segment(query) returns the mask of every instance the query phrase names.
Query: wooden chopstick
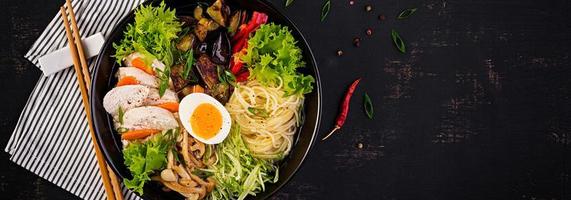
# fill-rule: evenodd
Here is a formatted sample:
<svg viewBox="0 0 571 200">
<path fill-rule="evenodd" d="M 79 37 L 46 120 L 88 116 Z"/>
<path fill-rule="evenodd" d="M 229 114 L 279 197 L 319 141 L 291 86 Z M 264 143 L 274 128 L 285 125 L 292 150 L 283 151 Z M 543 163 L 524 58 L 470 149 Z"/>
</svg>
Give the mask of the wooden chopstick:
<svg viewBox="0 0 571 200">
<path fill-rule="evenodd" d="M 75 44 L 77 47 L 77 51 L 81 65 L 82 73 L 83 71 L 83 76 L 88 92 L 91 87 L 91 76 L 89 72 L 89 67 L 87 63 L 87 60 L 85 56 L 85 52 L 83 49 L 83 44 L 81 41 L 81 37 L 75 16 L 75 12 L 73 11 L 73 7 L 71 4 L 71 0 L 66 0 L 67 10 L 71 19 L 71 27 L 73 31 L 73 35 L 75 39 Z M 114 193 L 117 200 L 123 200 L 123 193 L 121 190 L 121 184 L 114 172 L 108 166 L 109 178 L 111 181 L 111 185 L 113 188 Z"/>
<path fill-rule="evenodd" d="M 118 200 L 123 200 L 123 198 L 121 186 L 119 181 L 117 177 L 111 168 L 110 168 L 108 164 L 107 167 L 109 174 L 109 178 L 110 178 L 114 194 L 115 199 Z"/>
<path fill-rule="evenodd" d="M 75 41 L 78 54 L 82 69 L 84 79 L 87 90 L 89 90 L 91 83 L 91 78 L 89 70 L 84 51 L 80 33 L 75 16 L 71 2 L 71 0 L 66 0 L 67 10 L 69 14 L 71 23 L 71 27 L 73 31 Z M 120 182 L 114 172 L 108 166 L 108 173 L 114 193 L 115 198 L 118 200 L 123 200 L 122 190 Z"/>
<path fill-rule="evenodd" d="M 88 89 L 91 84 L 91 80 L 87 62 L 86 59 L 80 34 L 79 28 L 78 28 L 75 16 L 71 2 L 71 0 L 66 0 L 66 3 L 67 11 L 71 20 L 71 27 L 73 31 L 73 35 L 74 37 L 77 50 L 79 56 L 79 60 L 81 65 L 85 83 Z"/>
<path fill-rule="evenodd" d="M 115 194 L 114 189 L 110 180 L 110 173 L 114 173 L 108 169 L 103 156 L 101 150 L 97 144 L 95 138 L 89 107 L 87 87 L 84 77 L 85 76 L 82 72 L 80 58 L 78 54 L 78 50 L 74 42 L 70 26 L 66 12 L 64 7 L 60 7 L 60 11 L 62 19 L 64 23 L 65 29 L 68 42 L 74 65 L 74 67 L 78 81 L 79 86 L 82 96 L 82 100 L 84 107 L 85 112 L 87 116 L 90 133 L 96 156 L 102 179 L 107 196 L 107 200 L 115 200 L 116 196 L 120 196 L 122 200 L 122 195 L 120 192 L 119 195 Z M 119 188 L 119 185 L 115 186 Z"/>
</svg>

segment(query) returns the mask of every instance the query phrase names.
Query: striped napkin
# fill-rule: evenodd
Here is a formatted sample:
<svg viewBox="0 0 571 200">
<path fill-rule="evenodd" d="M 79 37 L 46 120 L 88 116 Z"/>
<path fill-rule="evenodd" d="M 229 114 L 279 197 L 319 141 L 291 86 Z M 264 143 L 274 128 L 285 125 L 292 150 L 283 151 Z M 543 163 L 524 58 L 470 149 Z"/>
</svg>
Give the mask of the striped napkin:
<svg viewBox="0 0 571 200">
<path fill-rule="evenodd" d="M 47 77 L 42 76 L 33 90 L 20 116 L 17 124 L 5 149 L 11 155 L 10 160 L 43 178 L 72 193 L 83 199 L 102 199 L 106 198 L 90 136 L 86 117 L 82 105 L 81 96 L 73 67 L 69 68 Z M 71 0 L 73 5 L 81 35 L 86 37 L 100 32 L 106 37 L 116 24 L 130 11 L 144 0 Z M 38 67 L 39 65 L 38 59 L 48 53 L 66 46 L 67 41 L 62 21 L 58 12 L 25 56 Z M 141 199 L 131 192 L 123 187 L 125 199 Z M 89 64 L 90 70 L 94 68 L 95 59 L 90 59 Z"/>
</svg>

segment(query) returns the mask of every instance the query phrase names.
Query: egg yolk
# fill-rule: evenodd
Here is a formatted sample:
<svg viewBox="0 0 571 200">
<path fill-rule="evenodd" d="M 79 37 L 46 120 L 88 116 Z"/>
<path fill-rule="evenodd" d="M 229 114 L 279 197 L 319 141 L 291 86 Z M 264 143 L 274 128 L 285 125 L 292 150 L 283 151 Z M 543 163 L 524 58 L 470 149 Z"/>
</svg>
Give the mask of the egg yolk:
<svg viewBox="0 0 571 200">
<path fill-rule="evenodd" d="M 222 127 L 222 116 L 220 112 L 214 105 L 207 103 L 203 103 L 198 105 L 192 114 L 190 119 L 190 123 L 195 134 L 205 139 L 209 139 L 215 136 L 219 131 Z"/>
</svg>

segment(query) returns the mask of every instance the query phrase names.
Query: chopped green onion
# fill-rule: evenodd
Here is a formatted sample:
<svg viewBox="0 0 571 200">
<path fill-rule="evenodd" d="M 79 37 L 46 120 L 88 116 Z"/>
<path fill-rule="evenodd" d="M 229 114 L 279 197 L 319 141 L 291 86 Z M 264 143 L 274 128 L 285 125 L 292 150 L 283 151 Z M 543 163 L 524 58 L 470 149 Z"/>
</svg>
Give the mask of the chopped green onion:
<svg viewBox="0 0 571 200">
<path fill-rule="evenodd" d="M 364 106 L 365 112 L 369 119 L 373 119 L 374 115 L 374 111 L 373 107 L 372 102 L 368 94 L 366 92 L 364 95 Z"/>
<path fill-rule="evenodd" d="M 169 87 L 170 73 L 170 67 L 166 66 L 164 70 L 161 70 L 157 68 L 155 68 L 157 71 L 157 77 L 159 80 L 159 96 L 162 97 L 168 88 Z"/>
<path fill-rule="evenodd" d="M 247 108 L 248 112 L 249 112 L 254 115 L 261 117 L 269 117 L 269 113 L 264 109 L 257 108 L 251 107 L 249 107 Z"/>
<path fill-rule="evenodd" d="M 186 54 L 186 64 L 184 65 L 184 69 L 181 73 L 181 77 L 184 79 L 187 79 L 190 74 L 191 71 L 194 64 L 194 60 L 193 49 L 190 49 Z"/>
<path fill-rule="evenodd" d="M 117 132 L 121 134 L 127 132 L 128 130 L 128 129 L 123 127 L 119 127 L 118 129 L 117 127 Z"/>
<path fill-rule="evenodd" d="M 173 155 L 173 156 L 177 162 L 182 164 L 186 166 L 186 163 L 181 161 L 184 161 L 181 158 L 181 156 L 179 152 L 177 151 L 176 146 L 173 147 L 176 147 L 171 150 L 171 151 Z"/>
<path fill-rule="evenodd" d="M 217 68 L 218 78 L 220 82 L 220 83 L 225 84 L 229 84 L 236 87 L 236 78 L 230 71 L 226 70 L 225 71 L 222 67 L 218 66 Z"/>
<path fill-rule="evenodd" d="M 406 9 L 401 12 L 397 17 L 397 19 L 402 20 L 402 19 L 406 19 L 416 12 L 417 8 L 408 8 L 410 9 Z"/>
<path fill-rule="evenodd" d="M 212 151 L 213 145 L 206 144 L 205 152 L 203 157 L 203 161 L 204 163 L 208 163 L 210 158 L 212 155 Z"/>
<path fill-rule="evenodd" d="M 124 112 L 121 106 L 119 106 L 118 109 L 118 116 L 119 120 L 118 118 L 120 124 L 123 125 L 124 119 L 123 121 L 124 116 Z"/>
<path fill-rule="evenodd" d="M 331 5 L 331 1 L 330 0 L 326 0 L 323 6 L 322 5 L 321 14 L 321 21 L 324 21 L 328 14 L 330 10 Z"/>
<path fill-rule="evenodd" d="M 228 78 L 223 67 L 219 66 L 218 65 L 217 70 L 218 78 L 220 82 L 220 83 L 224 84 L 228 84 Z"/>
<path fill-rule="evenodd" d="M 226 70 L 224 70 L 224 73 L 226 78 L 225 78 L 228 84 L 229 83 L 231 85 L 236 87 L 236 78 L 230 71 Z"/>
<path fill-rule="evenodd" d="M 209 177 L 213 176 L 214 173 L 211 171 L 198 168 L 195 168 L 191 173 L 195 175 L 200 177 L 201 178 L 205 179 Z"/>
<path fill-rule="evenodd" d="M 393 29 L 391 32 L 391 37 L 393 41 L 394 44 L 401 53 L 406 53 L 406 46 L 404 42 L 397 31 Z"/>
<path fill-rule="evenodd" d="M 177 36 L 176 41 L 177 42 L 173 43 L 173 45 L 181 41 L 182 37 L 186 35 L 190 32 L 190 27 L 184 27 L 184 29 L 183 27 L 179 33 L 178 34 L 178 38 Z"/>
<path fill-rule="evenodd" d="M 285 5 L 285 7 L 287 7 L 292 3 L 295 1 L 293 0 L 286 0 Z"/>
</svg>

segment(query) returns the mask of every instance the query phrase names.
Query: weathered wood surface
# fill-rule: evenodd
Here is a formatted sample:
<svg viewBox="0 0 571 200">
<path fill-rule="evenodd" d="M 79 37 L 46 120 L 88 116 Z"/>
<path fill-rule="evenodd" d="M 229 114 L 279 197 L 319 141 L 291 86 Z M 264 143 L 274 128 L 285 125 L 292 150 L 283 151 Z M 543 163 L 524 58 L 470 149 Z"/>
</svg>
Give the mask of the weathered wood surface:
<svg viewBox="0 0 571 200">
<path fill-rule="evenodd" d="M 321 136 L 331 127 L 345 87 L 355 78 L 363 76 L 363 81 L 356 93 L 346 125 L 341 131 L 326 142 L 317 142 L 300 171 L 285 188 L 276 195 L 274 199 L 571 199 L 569 178 L 571 170 L 571 57 L 571 1 L 491 0 L 480 1 L 460 0 L 355 1 L 355 5 L 349 5 L 349 0 L 333 1 L 330 13 L 325 22 L 320 23 L 319 18 L 322 1 L 307 1 L 297 0 L 286 11 L 299 26 L 311 45 L 320 69 L 324 96 Z M 22 56 L 54 15 L 61 1 L 2 0 L 0 4 L 3 10 L 0 14 L 0 90 L 4 93 L 0 107 L 1 145 L 5 145 L 29 94 L 41 72 Z M 7 161 L 8 154 L 0 152 L 0 193 L 8 199 L 75 199 L 72 195 Z M 390 39 L 390 29 L 398 30 L 407 43 L 408 53 L 403 55 L 395 50 Z M 362 110 L 362 95 L 365 91 L 372 97 L 375 108 L 375 120 L 368 120 Z M 417 13 L 408 20 L 395 20 L 395 15 L 407 7 L 419 7 Z M 360 48 L 353 47 L 352 39 L 357 36 L 362 40 Z M 364 7 L 367 3 L 373 6 L 372 12 L 365 12 Z M 365 35 L 367 27 L 374 31 L 371 37 Z M 345 52 L 342 57 L 336 57 L 337 48 Z M 386 15 L 386 21 L 378 21 L 378 14 Z M 283 1 L 271 0 L 282 9 Z"/>
</svg>

